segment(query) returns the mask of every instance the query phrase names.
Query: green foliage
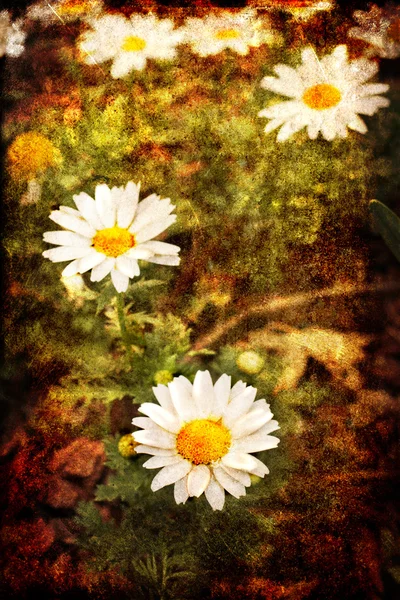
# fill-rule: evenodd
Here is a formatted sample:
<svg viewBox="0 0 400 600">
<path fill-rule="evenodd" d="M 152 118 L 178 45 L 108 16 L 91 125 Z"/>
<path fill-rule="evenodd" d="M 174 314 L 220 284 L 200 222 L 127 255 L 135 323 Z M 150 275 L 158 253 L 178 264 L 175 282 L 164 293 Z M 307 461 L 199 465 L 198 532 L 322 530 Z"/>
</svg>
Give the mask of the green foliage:
<svg viewBox="0 0 400 600">
<path fill-rule="evenodd" d="M 400 262 L 400 218 L 386 206 L 377 200 L 373 200 L 370 204 L 370 210 L 374 218 L 374 221 L 378 230 L 381 234 L 386 243 L 395 256 Z"/>
</svg>

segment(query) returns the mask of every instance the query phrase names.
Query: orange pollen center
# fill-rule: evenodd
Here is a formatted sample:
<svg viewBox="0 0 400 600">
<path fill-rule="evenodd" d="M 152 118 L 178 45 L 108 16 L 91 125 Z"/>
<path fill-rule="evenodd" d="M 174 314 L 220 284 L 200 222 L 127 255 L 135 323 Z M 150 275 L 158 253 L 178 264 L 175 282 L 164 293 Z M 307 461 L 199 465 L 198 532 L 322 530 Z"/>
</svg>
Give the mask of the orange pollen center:
<svg viewBox="0 0 400 600">
<path fill-rule="evenodd" d="M 122 47 L 123 52 L 124 51 L 131 52 L 138 52 L 143 50 L 146 46 L 146 41 L 143 39 L 139 37 L 135 36 L 129 36 L 124 39 L 124 41 Z"/>
<path fill-rule="evenodd" d="M 135 238 L 128 230 L 116 226 L 114 227 L 104 229 L 97 232 L 93 239 L 93 247 L 99 252 L 111 257 L 117 257 L 136 245 Z"/>
<path fill-rule="evenodd" d="M 397 19 L 391 23 L 387 30 L 387 34 L 390 39 L 395 42 L 400 43 L 400 19 Z"/>
<path fill-rule="evenodd" d="M 232 29 L 221 29 L 215 33 L 215 38 L 219 40 L 223 40 L 236 39 L 240 37 L 240 33 L 236 30 Z"/>
<path fill-rule="evenodd" d="M 322 83 L 323 84 L 318 84 L 311 87 L 306 90 L 303 95 L 303 100 L 306 105 L 313 109 L 319 110 L 323 110 L 331 108 L 335 106 L 340 102 L 342 97 L 340 91 L 333 85 Z"/>
<path fill-rule="evenodd" d="M 231 435 L 229 430 L 220 421 L 214 421 L 207 419 L 199 419 L 190 422 L 183 426 L 177 435 L 176 446 L 178 453 L 184 458 L 191 461 L 194 465 L 204 464 L 208 464 L 221 458 L 227 453 L 231 444 Z"/>
</svg>

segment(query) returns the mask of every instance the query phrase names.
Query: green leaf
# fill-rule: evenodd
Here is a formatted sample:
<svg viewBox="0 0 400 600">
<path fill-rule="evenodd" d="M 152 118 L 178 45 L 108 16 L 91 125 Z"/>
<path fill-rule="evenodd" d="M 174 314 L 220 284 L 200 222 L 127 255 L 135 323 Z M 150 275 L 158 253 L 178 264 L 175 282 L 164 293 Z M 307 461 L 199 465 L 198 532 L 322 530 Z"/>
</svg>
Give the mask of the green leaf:
<svg viewBox="0 0 400 600">
<path fill-rule="evenodd" d="M 374 221 L 378 230 L 382 236 L 386 243 L 399 262 L 400 260 L 400 218 L 386 206 L 377 200 L 372 200 L 370 203 L 370 210 L 374 218 Z"/>
</svg>

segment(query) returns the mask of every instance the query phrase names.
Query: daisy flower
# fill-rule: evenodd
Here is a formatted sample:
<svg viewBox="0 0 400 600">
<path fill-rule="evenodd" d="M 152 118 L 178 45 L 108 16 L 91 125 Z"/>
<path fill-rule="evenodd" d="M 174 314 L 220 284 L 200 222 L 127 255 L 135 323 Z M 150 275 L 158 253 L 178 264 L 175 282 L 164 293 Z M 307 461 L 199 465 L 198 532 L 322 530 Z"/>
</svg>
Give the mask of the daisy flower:
<svg viewBox="0 0 400 600">
<path fill-rule="evenodd" d="M 198 497 L 204 492 L 207 500 L 214 510 L 221 510 L 224 505 L 226 491 L 238 498 L 246 494 L 246 489 L 251 483 L 251 474 L 263 477 L 270 472 L 265 464 L 249 453 L 276 448 L 280 440 L 268 434 L 280 428 L 277 421 L 272 420 L 273 415 L 264 399 L 254 402 L 257 390 L 240 381 L 231 388 L 231 377 L 223 373 L 214 386 L 209 371 L 198 371 L 192 384 L 184 376 L 176 377 L 167 386 L 159 385 L 152 389 L 159 403 L 143 403 L 138 410 L 148 416 L 135 418 L 131 423 L 143 429 L 132 434 L 137 443 L 136 452 L 153 455 L 143 466 L 150 469 L 162 467 L 150 484 L 153 492 L 173 483 L 176 504 L 185 503 L 189 497 Z"/>
<path fill-rule="evenodd" d="M 349 37 L 359 39 L 364 41 L 371 45 L 370 54 L 375 54 L 384 58 L 397 58 L 400 54 L 400 7 L 392 5 L 387 5 L 383 9 L 373 4 L 368 11 L 355 11 L 353 15 L 359 25 L 350 29 L 348 33 Z"/>
<path fill-rule="evenodd" d="M 274 11 L 279 10 L 290 13 L 295 19 L 306 21 L 312 17 L 318 12 L 331 10 L 333 6 L 333 1 L 303 0 L 290 0 L 289 2 L 284 0 L 281 1 L 277 0 L 263 0 L 262 8 L 265 9 Z"/>
<path fill-rule="evenodd" d="M 267 133 L 281 126 L 277 138 L 278 142 L 284 141 L 306 126 L 310 139 L 316 139 L 320 131 L 325 140 L 331 141 L 337 136 L 343 138 L 347 136 L 347 128 L 366 134 L 367 127 L 358 114 L 373 115 L 378 109 L 389 105 L 388 99 L 378 95 L 389 90 L 389 85 L 376 83 L 366 83 L 378 70 L 377 64 L 364 58 L 348 61 L 347 49 L 344 44 L 335 48 L 331 54 L 319 60 L 311 47 L 302 51 L 302 64 L 296 69 L 283 64 L 276 65 L 274 69 L 278 77 L 264 77 L 261 82 L 261 87 L 289 97 L 289 101 L 279 102 L 260 111 L 259 116 L 271 119 L 265 128 Z"/>
<path fill-rule="evenodd" d="M 99 0 L 54 0 L 50 2 L 43 0 L 30 6 L 27 10 L 26 14 L 29 19 L 42 21 L 47 24 L 71 22 L 82 19 L 83 20 L 93 17 L 101 13 L 104 4 Z"/>
<path fill-rule="evenodd" d="M 66 230 L 45 232 L 43 236 L 44 241 L 59 246 L 43 252 L 43 256 L 54 262 L 73 261 L 62 271 L 62 277 L 68 277 L 91 270 L 91 282 L 101 281 L 109 273 L 117 292 L 125 292 L 128 286 L 129 279 L 139 275 L 140 271 L 137 260 L 144 259 L 150 262 L 167 265 L 178 265 L 180 260 L 178 256 L 179 247 L 168 243 L 152 240 L 176 221 L 176 215 L 170 215 L 174 208 L 169 198 L 163 199 L 153 193 L 139 203 L 139 193 L 140 185 L 130 182 L 124 187 L 110 189 L 106 184 L 97 185 L 95 191 L 95 200 L 83 192 L 73 197 L 77 210 L 64 206 L 50 214 L 50 218 Z"/>
<path fill-rule="evenodd" d="M 193 51 L 203 57 L 210 55 L 214 55 L 228 48 L 242 55 L 247 55 L 250 46 L 259 46 L 265 42 L 271 41 L 272 37 L 272 33 L 261 29 L 263 25 L 262 21 L 256 18 L 256 12 L 251 9 L 243 10 L 238 13 L 231 13 L 226 11 L 218 15 L 212 14 L 203 19 L 195 18 L 188 18 L 182 30 L 184 33 L 184 41 L 192 46 Z"/>
<path fill-rule="evenodd" d="M 18 20 L 13 23 L 11 22 L 9 12 L 6 10 L 0 12 L 0 57 L 4 56 L 5 54 L 9 56 L 16 57 L 20 56 L 24 50 L 24 42 L 27 34 L 22 31 L 22 21 Z"/>
<path fill-rule="evenodd" d="M 112 59 L 111 74 L 113 78 L 120 78 L 128 75 L 132 69 L 143 70 L 148 58 L 155 59 L 173 59 L 176 54 L 176 47 L 182 38 L 182 33 L 177 30 L 173 30 L 174 24 L 169 18 L 160 20 L 154 15 L 142 15 L 134 14 L 128 19 L 121 15 L 106 15 L 91 21 L 92 30 L 83 34 L 79 43 L 79 47 L 82 52 L 82 59 L 87 63 L 100 63 Z"/>
</svg>

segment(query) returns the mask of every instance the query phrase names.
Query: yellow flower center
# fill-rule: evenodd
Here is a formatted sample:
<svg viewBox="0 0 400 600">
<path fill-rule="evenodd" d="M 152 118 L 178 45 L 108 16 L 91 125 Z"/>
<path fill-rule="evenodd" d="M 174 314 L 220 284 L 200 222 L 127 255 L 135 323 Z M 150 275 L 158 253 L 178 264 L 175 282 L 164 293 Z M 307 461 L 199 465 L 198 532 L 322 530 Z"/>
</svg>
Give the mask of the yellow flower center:
<svg viewBox="0 0 400 600">
<path fill-rule="evenodd" d="M 219 40 L 223 40 L 236 39 L 241 36 L 240 35 L 239 31 L 238 31 L 234 29 L 221 29 L 215 33 L 215 38 Z"/>
<path fill-rule="evenodd" d="M 183 426 L 177 435 L 176 446 L 178 453 L 184 458 L 191 461 L 194 465 L 204 464 L 208 464 L 221 458 L 228 452 L 231 442 L 231 435 L 229 430 L 220 421 L 213 421 L 209 419 L 199 419 L 190 422 Z"/>
<path fill-rule="evenodd" d="M 331 108 L 335 106 L 340 102 L 342 97 L 340 91 L 333 85 L 322 83 L 323 84 L 318 84 L 311 87 L 306 90 L 303 95 L 303 100 L 306 105 L 313 109 L 319 110 L 323 110 Z"/>
<path fill-rule="evenodd" d="M 387 30 L 387 34 L 390 39 L 395 42 L 400 43 L 400 19 L 397 19 L 391 23 Z"/>
<path fill-rule="evenodd" d="M 139 37 L 135 36 L 129 36 L 125 38 L 122 46 L 122 50 L 129 52 L 138 52 L 143 50 L 146 46 L 146 41 L 143 39 Z"/>
<path fill-rule="evenodd" d="M 115 258 L 129 250 L 131 248 L 136 244 L 134 236 L 128 230 L 115 226 L 113 227 L 104 229 L 97 232 L 93 239 L 93 246 L 97 251 L 106 255 L 107 256 Z"/>
</svg>

